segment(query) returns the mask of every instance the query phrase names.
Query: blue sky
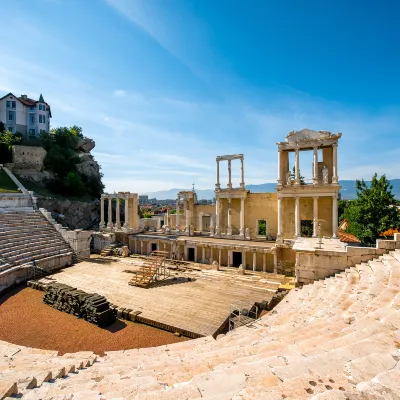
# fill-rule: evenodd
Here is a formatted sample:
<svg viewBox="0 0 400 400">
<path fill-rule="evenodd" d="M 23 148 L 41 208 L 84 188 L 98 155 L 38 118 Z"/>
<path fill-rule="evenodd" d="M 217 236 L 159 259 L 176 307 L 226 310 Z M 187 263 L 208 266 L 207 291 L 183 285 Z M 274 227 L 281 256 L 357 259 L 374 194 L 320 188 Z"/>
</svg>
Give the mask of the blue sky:
<svg viewBox="0 0 400 400">
<path fill-rule="evenodd" d="M 400 26 L 398 22 L 400 2 L 385 0 L 313 0 L 272 1 L 266 0 L 19 0 L 0 0 L 0 8 L 9 28 L 0 42 L 0 95 L 11 92 L 37 98 L 41 92 L 52 108 L 52 126 L 82 125 L 85 134 L 96 141 L 95 158 L 101 164 L 107 191 L 147 192 L 172 188 L 190 188 L 194 181 L 196 188 L 212 188 L 215 182 L 215 156 L 224 154 L 245 153 L 245 183 L 261 183 L 276 181 L 277 159 L 276 142 L 283 140 L 289 131 L 305 128 L 343 133 L 339 149 L 339 175 L 341 179 L 370 178 L 374 172 L 385 173 L 390 178 L 400 178 Z M 311 155 L 306 154 L 301 161 L 302 175 L 311 175 Z M 239 182 L 240 168 L 234 165 L 234 182 Z M 226 171 L 222 169 L 222 182 L 226 181 Z"/>
</svg>

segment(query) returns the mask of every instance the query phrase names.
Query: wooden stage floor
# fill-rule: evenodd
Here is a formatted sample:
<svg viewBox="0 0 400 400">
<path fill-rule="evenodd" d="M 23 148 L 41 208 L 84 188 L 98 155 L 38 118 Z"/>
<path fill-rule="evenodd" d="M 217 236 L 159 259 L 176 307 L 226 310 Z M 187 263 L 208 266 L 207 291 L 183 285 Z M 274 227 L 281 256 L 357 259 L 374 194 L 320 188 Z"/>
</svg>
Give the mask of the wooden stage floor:
<svg viewBox="0 0 400 400">
<path fill-rule="evenodd" d="M 131 257 L 122 259 L 114 260 L 109 263 L 84 261 L 39 280 L 43 283 L 60 282 L 78 288 L 90 293 L 97 293 L 106 297 L 111 304 L 141 312 L 140 317 L 146 320 L 151 324 L 165 329 L 190 332 L 197 336 L 214 335 L 225 322 L 229 316 L 231 303 L 242 303 L 250 307 L 256 302 L 270 301 L 284 279 L 283 275 L 247 272 L 245 276 L 237 274 L 237 268 L 221 268 L 220 272 L 205 267 L 200 269 L 201 264 L 189 264 L 171 271 L 171 277 L 164 281 L 159 282 L 146 289 L 128 285 L 132 275 L 131 271 L 136 271 L 143 262 L 145 257 Z M 191 265 L 196 269 L 191 269 Z"/>
</svg>

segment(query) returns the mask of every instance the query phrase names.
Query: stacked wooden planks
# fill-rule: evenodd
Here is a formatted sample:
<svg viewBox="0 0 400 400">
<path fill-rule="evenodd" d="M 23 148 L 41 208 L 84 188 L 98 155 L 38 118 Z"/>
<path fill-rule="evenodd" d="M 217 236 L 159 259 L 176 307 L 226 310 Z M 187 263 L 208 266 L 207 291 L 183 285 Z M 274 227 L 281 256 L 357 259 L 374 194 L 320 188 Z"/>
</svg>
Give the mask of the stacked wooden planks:
<svg viewBox="0 0 400 400">
<path fill-rule="evenodd" d="M 65 284 L 59 283 L 52 283 L 47 286 L 43 300 L 44 303 L 49 305 L 56 309 L 73 315 L 80 318 L 83 318 L 89 322 L 101 327 L 105 327 L 115 322 L 116 318 L 113 312 L 110 308 L 110 305 L 106 298 L 97 294 L 89 294 Z"/>
</svg>

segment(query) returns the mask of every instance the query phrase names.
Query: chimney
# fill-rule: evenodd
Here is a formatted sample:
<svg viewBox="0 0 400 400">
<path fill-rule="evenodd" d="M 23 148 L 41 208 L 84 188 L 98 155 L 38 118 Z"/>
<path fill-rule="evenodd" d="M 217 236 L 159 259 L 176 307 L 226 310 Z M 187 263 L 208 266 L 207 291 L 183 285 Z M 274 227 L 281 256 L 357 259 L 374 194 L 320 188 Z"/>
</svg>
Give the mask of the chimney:
<svg viewBox="0 0 400 400">
<path fill-rule="evenodd" d="M 21 94 L 21 98 L 25 100 L 27 99 L 27 95 L 25 94 L 23 94 L 22 96 Z"/>
</svg>

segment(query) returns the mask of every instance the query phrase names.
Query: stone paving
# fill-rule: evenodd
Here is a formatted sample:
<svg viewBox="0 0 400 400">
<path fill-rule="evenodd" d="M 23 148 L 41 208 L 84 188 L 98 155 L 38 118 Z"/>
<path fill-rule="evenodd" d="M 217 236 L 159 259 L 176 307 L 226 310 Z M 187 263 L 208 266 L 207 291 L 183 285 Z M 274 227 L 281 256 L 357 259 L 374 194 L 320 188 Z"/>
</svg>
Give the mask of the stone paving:
<svg viewBox="0 0 400 400">
<path fill-rule="evenodd" d="M 196 334 L 194 337 L 213 335 L 222 326 L 229 316 L 231 303 L 242 303 L 250 307 L 256 302 L 270 301 L 285 278 L 281 275 L 257 273 L 250 273 L 240 276 L 235 268 L 226 268 L 222 271 L 207 269 L 197 270 L 188 268 L 177 271 L 171 271 L 171 277 L 148 288 L 135 287 L 128 284 L 132 277 L 131 271 L 136 271 L 144 261 L 138 257 L 121 260 L 107 263 L 82 262 L 48 277 L 42 278 L 39 282 L 44 283 L 57 281 L 93 293 L 97 293 L 106 297 L 108 301 L 118 306 L 141 312 L 139 316 L 155 323 L 160 326 L 175 328 Z"/>
</svg>

